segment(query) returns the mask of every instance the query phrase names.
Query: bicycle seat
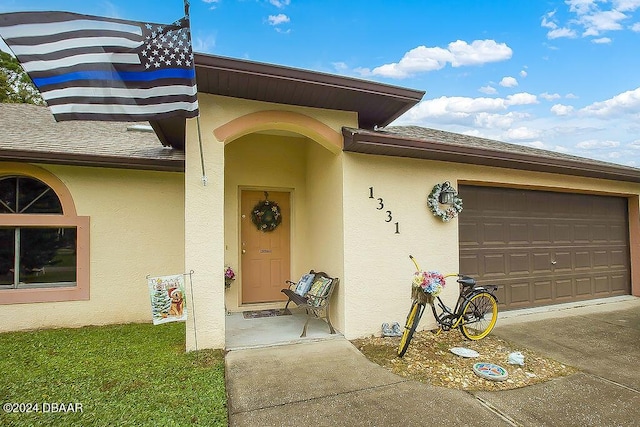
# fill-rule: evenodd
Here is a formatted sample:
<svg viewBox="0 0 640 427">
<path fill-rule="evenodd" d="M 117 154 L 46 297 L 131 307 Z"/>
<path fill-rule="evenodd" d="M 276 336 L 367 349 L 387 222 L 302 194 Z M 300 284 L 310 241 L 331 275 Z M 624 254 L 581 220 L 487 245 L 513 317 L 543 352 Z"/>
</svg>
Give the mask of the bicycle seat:
<svg viewBox="0 0 640 427">
<path fill-rule="evenodd" d="M 460 276 L 458 280 L 456 281 L 466 287 L 476 286 L 476 282 L 474 278 L 467 276 L 463 276 Z"/>
</svg>

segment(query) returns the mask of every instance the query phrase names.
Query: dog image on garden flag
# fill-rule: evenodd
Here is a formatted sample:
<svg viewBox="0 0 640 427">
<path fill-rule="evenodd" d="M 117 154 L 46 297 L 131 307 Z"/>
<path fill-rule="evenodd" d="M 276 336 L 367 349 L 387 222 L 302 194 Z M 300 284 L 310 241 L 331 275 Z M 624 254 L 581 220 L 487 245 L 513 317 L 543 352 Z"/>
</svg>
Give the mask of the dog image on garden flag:
<svg viewBox="0 0 640 427">
<path fill-rule="evenodd" d="M 180 274 L 168 276 L 150 277 L 148 281 L 151 303 L 152 319 L 154 325 L 178 321 L 186 321 L 187 317 L 187 313 L 185 301 L 184 276 Z"/>
</svg>

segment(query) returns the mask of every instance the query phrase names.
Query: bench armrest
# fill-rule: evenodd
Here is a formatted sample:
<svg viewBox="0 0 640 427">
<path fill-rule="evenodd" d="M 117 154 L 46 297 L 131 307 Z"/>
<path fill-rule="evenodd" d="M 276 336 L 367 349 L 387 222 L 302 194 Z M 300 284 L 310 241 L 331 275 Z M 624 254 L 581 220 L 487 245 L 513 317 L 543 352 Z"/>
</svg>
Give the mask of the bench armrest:
<svg viewBox="0 0 640 427">
<path fill-rule="evenodd" d="M 295 291 L 297 284 L 298 283 L 288 280 L 285 281 L 285 282 L 288 286 L 290 290 Z"/>
</svg>

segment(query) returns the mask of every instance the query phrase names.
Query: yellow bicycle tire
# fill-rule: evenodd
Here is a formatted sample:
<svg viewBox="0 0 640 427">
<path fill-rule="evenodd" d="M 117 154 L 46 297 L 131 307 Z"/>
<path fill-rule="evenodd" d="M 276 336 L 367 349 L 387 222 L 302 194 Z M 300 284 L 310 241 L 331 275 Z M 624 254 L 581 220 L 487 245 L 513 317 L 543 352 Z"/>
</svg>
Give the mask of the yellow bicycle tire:
<svg viewBox="0 0 640 427">
<path fill-rule="evenodd" d="M 414 300 L 412 306 L 408 315 L 400 342 L 397 353 L 398 357 L 402 358 L 406 352 L 409 346 L 410 342 L 417 327 L 421 317 L 424 310 L 424 304 L 421 304 Z"/>
<path fill-rule="evenodd" d="M 479 340 L 487 336 L 494 327 L 497 321 L 498 311 L 497 299 L 491 293 L 485 292 L 481 292 L 474 295 L 464 304 L 463 311 L 463 320 L 459 327 L 464 336 L 471 340 Z"/>
</svg>

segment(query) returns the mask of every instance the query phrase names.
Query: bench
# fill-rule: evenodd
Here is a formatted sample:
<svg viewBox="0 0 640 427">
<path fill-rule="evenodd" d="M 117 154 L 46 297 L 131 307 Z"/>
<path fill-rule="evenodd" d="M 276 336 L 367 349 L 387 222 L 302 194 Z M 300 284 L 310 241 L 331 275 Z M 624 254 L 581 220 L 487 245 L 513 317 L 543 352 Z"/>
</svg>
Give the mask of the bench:
<svg viewBox="0 0 640 427">
<path fill-rule="evenodd" d="M 309 273 L 304 275 L 299 282 L 286 281 L 289 287 L 281 290 L 288 298 L 285 308 L 287 310 L 290 303 L 293 302 L 299 307 L 306 308 L 307 318 L 300 337 L 305 337 L 309 321 L 312 317 L 325 319 L 329 326 L 331 335 L 336 333 L 331 323 L 329 315 L 330 307 L 330 299 L 334 289 L 336 288 L 339 282 L 339 278 L 333 278 L 322 272 L 316 272 L 312 269 Z M 311 283 L 303 282 L 306 276 L 312 276 Z M 324 316 L 320 315 L 324 312 Z"/>
</svg>

